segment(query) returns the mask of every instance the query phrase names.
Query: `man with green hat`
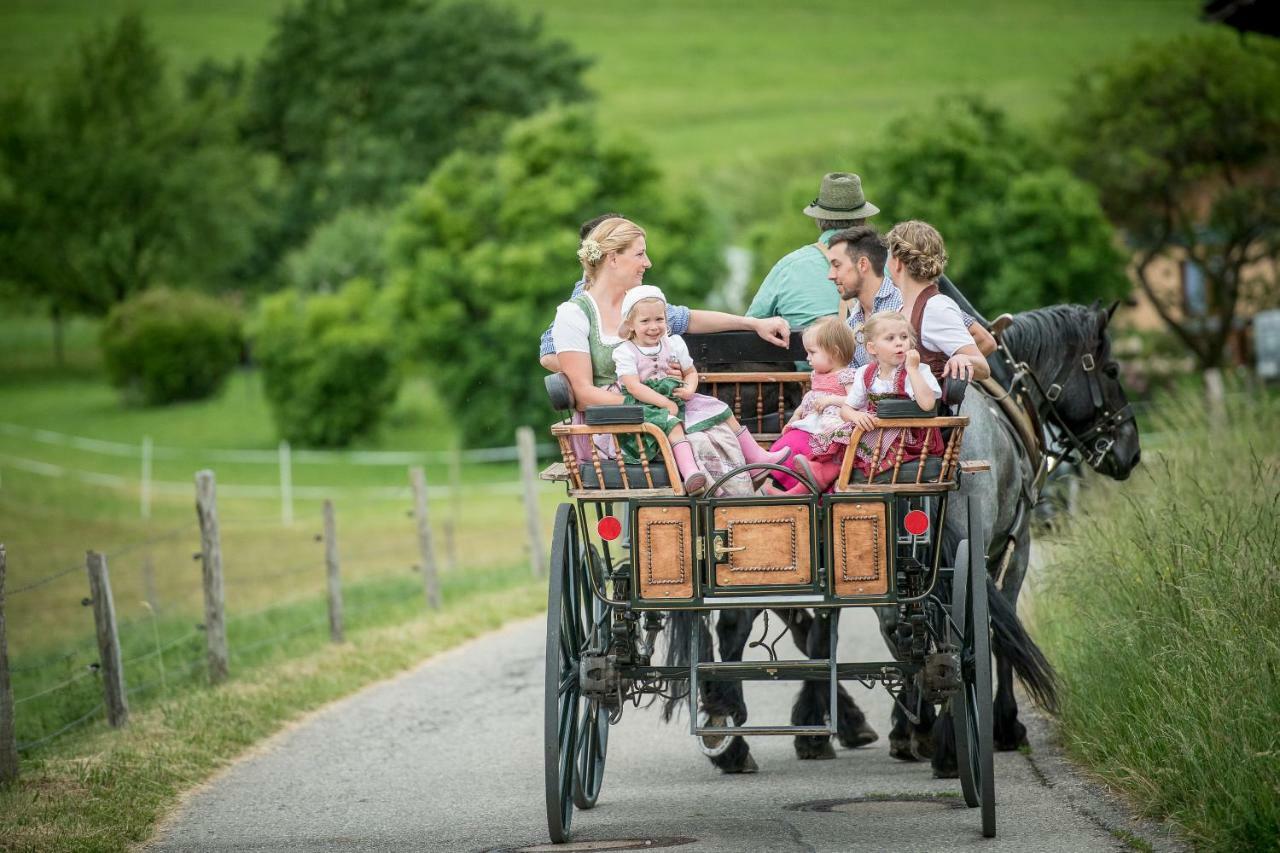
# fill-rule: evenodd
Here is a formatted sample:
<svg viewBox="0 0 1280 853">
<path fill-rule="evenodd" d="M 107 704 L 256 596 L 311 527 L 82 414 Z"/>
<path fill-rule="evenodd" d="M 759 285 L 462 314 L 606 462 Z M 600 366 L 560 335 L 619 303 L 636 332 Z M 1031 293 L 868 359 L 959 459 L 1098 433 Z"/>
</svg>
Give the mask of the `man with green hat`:
<svg viewBox="0 0 1280 853">
<path fill-rule="evenodd" d="M 839 314 L 841 299 L 828 280 L 829 265 L 827 249 L 830 238 L 839 231 L 862 224 L 880 210 L 865 199 L 859 175 L 835 171 L 823 177 L 818 196 L 803 210 L 804 214 L 815 219 L 820 235 L 817 241 L 793 251 L 777 262 L 764 280 L 746 313 L 748 317 L 761 318 L 779 316 L 786 319 L 792 329 L 803 329 L 822 317 Z"/>
</svg>

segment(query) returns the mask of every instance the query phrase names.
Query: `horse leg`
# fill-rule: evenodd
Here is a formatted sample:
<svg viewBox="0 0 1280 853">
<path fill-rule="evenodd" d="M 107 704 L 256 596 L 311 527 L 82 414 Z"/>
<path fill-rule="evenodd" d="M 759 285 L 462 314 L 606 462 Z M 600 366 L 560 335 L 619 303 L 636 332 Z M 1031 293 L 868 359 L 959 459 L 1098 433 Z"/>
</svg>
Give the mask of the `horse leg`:
<svg viewBox="0 0 1280 853">
<path fill-rule="evenodd" d="M 1011 751 L 1028 744 L 1025 727 L 1017 718 L 1017 705 L 1013 687 L 1014 678 L 1012 665 L 1002 654 L 995 657 L 997 672 L 997 689 L 994 703 L 993 740 L 995 748 L 1000 751 Z"/>
<path fill-rule="evenodd" d="M 738 681 L 709 681 L 702 684 L 701 706 L 708 716 L 710 725 L 722 725 L 730 718 L 735 725 L 744 725 L 747 719 L 747 710 L 742 689 L 742 683 Z M 720 612 L 716 628 L 721 661 L 741 661 L 757 611 L 724 610 Z M 727 749 L 722 753 L 710 757 L 711 763 L 725 773 L 755 773 L 758 767 L 751 755 L 747 742 L 741 736 L 733 736 Z M 717 746 L 720 739 L 704 738 L 704 743 L 710 748 Z"/>
<path fill-rule="evenodd" d="M 843 685 L 837 685 L 837 738 L 843 747 L 851 749 L 868 745 L 880 739 L 878 733 L 867 723 L 865 715 Z M 789 626 L 791 635 L 800 651 L 811 657 L 826 657 L 829 650 L 829 635 L 825 624 L 818 625 L 809 611 L 802 609 L 773 611 Z M 825 714 L 815 723 L 799 723 L 798 718 L 813 719 L 815 709 L 825 709 L 828 702 L 829 682 L 804 682 L 793 706 L 792 724 L 820 724 L 826 720 Z M 814 746 L 813 740 L 821 740 L 805 736 L 797 738 L 797 754 Z M 834 753 L 826 755 L 826 750 L 817 746 L 822 755 L 801 755 L 802 758 L 820 758 L 833 757 Z M 822 651 L 816 654 L 811 651 L 815 642 Z"/>
<path fill-rule="evenodd" d="M 827 723 L 829 687 L 829 680 L 805 680 L 793 706 L 791 717 L 791 725 L 823 725 Z M 804 652 L 811 658 L 827 657 L 829 649 L 829 619 L 839 617 L 829 611 L 816 612 L 810 622 Z M 805 760 L 835 759 L 835 752 L 829 735 L 796 735 L 794 746 L 798 758 Z"/>
</svg>

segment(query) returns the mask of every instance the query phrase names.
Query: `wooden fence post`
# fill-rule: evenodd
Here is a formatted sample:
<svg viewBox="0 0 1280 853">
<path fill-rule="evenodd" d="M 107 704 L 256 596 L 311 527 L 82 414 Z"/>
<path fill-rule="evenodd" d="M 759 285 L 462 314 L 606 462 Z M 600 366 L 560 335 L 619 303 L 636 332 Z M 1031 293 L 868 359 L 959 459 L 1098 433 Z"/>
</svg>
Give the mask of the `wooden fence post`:
<svg viewBox="0 0 1280 853">
<path fill-rule="evenodd" d="M 225 680 L 228 674 L 228 656 L 224 617 L 224 597 L 220 540 L 216 503 L 216 487 L 214 471 L 203 470 L 196 473 L 197 513 L 201 531 L 201 551 L 204 598 L 204 625 L 209 679 L 213 685 Z"/>
<path fill-rule="evenodd" d="M 449 481 L 450 497 L 448 513 L 444 528 L 446 560 L 446 565 L 449 570 L 455 570 L 458 566 L 457 539 L 460 522 L 462 493 L 461 484 L 461 450 L 455 447 L 449 454 Z"/>
<path fill-rule="evenodd" d="M 436 560 L 432 540 L 432 534 L 429 522 L 426 479 L 423 467 L 413 465 L 410 469 L 410 476 L 414 497 L 414 509 L 425 594 L 428 605 L 431 609 L 440 609 L 441 600 Z"/>
<path fill-rule="evenodd" d="M 5 612 L 6 553 L 4 545 L 0 543 L 0 785 L 15 782 L 18 776 L 18 759 L 14 713 L 14 703 L 10 679 L 7 651 Z"/>
<path fill-rule="evenodd" d="M 291 526 L 294 520 L 291 463 L 291 449 L 288 441 L 281 441 L 278 448 L 282 522 L 286 526 Z"/>
<path fill-rule="evenodd" d="M 331 500 L 324 500 L 323 505 L 323 516 L 326 570 L 327 574 L 328 607 L 331 642 L 340 643 L 344 642 L 343 607 L 339 570 L 339 562 L 336 535 L 336 525 L 333 505 Z"/>
<path fill-rule="evenodd" d="M 151 515 L 152 462 L 153 448 L 152 438 L 148 435 L 143 437 L 141 448 L 140 502 L 140 516 L 145 520 L 149 519 Z"/>
<path fill-rule="evenodd" d="M 545 553 L 543 548 L 540 515 L 537 502 L 536 469 L 537 463 L 535 442 L 533 430 L 527 426 L 517 427 L 517 442 L 526 518 L 528 544 L 530 549 L 530 567 L 536 578 L 545 575 Z"/>
<path fill-rule="evenodd" d="M 128 709 L 113 598 L 109 579 L 106 555 L 89 550 L 86 555 L 86 564 L 99 653 L 99 671 L 102 679 L 107 720 L 112 727 L 124 726 L 128 719 Z"/>
</svg>

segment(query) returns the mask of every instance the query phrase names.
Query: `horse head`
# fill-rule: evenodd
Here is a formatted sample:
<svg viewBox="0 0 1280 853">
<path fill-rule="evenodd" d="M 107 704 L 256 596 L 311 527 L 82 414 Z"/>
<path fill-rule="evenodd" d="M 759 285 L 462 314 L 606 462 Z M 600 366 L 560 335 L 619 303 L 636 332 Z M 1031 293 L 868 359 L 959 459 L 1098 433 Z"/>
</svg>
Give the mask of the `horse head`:
<svg viewBox="0 0 1280 853">
<path fill-rule="evenodd" d="M 1128 399 L 1119 377 L 1119 365 L 1113 358 L 1107 329 L 1118 302 L 1104 309 L 1097 302 L 1092 306 L 1062 305 L 1021 313 L 1003 331 L 1000 338 L 1004 353 L 1013 360 L 1015 373 L 1021 367 L 1027 384 L 1025 389 L 1056 446 L 1052 452 L 1065 459 L 1079 458 L 1099 472 L 1116 480 L 1125 480 L 1140 460 L 1139 434 Z"/>
</svg>

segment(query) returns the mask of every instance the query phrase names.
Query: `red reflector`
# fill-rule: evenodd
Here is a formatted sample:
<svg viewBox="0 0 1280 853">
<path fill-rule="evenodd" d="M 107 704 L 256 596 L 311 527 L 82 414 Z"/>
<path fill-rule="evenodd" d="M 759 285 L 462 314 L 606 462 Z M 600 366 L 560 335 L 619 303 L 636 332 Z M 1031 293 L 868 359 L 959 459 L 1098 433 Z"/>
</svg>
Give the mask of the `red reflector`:
<svg viewBox="0 0 1280 853">
<path fill-rule="evenodd" d="M 927 514 L 920 510 L 912 510 L 904 517 L 904 526 L 908 533 L 916 536 L 924 534 L 929 528 L 929 518 Z"/>
<path fill-rule="evenodd" d="M 621 523 L 616 517 L 610 516 L 606 516 L 598 522 L 597 530 L 601 538 L 607 541 L 612 541 L 618 538 L 621 533 Z"/>
</svg>

